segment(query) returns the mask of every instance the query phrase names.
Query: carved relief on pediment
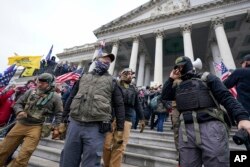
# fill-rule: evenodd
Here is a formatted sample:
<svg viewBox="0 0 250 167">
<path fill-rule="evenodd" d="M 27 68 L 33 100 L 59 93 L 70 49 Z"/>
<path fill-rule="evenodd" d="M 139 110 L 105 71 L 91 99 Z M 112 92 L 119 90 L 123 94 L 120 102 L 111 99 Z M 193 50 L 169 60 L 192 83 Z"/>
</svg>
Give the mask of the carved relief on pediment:
<svg viewBox="0 0 250 167">
<path fill-rule="evenodd" d="M 173 12 L 180 10 L 182 10 L 190 7 L 190 1 L 188 0 L 165 0 L 166 2 L 160 5 L 156 6 L 152 13 L 151 12 L 151 16 L 162 15 L 160 14 L 165 14 Z"/>
</svg>

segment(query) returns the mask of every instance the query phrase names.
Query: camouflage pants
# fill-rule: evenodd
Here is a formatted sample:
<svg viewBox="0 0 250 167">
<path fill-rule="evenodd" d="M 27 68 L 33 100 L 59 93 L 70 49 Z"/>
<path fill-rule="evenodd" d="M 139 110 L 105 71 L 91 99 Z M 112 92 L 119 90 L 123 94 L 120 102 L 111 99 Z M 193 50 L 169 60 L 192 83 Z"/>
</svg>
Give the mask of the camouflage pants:
<svg viewBox="0 0 250 167">
<path fill-rule="evenodd" d="M 177 152 L 177 157 L 179 154 L 179 148 L 178 144 L 179 140 L 178 137 L 179 139 L 179 131 L 180 121 L 179 117 L 180 115 L 179 111 L 175 108 L 174 107 L 171 114 L 171 118 L 173 127 L 174 137 L 175 145 Z"/>
</svg>

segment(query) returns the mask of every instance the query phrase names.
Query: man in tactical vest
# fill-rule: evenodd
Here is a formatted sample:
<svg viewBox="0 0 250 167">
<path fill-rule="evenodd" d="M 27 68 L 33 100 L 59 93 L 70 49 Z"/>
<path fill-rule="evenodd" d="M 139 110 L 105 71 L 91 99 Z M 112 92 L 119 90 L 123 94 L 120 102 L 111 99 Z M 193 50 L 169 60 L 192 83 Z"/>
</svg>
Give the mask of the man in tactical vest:
<svg viewBox="0 0 250 167">
<path fill-rule="evenodd" d="M 76 94 L 70 94 L 68 101 L 72 101 L 70 107 L 69 122 L 64 149 L 61 155 L 60 163 L 60 167 L 79 167 L 80 165 L 86 167 L 100 167 L 101 163 L 101 158 L 103 150 L 103 144 L 105 136 L 105 133 L 111 131 L 111 125 L 112 111 L 113 109 L 116 120 L 115 135 L 115 144 L 121 145 L 123 141 L 123 130 L 124 126 L 125 112 L 122 92 L 116 81 L 108 72 L 109 67 L 111 62 L 113 62 L 115 58 L 113 54 L 101 53 L 95 59 L 91 65 L 88 73 L 85 73 L 80 80 L 73 88 L 72 92 Z"/>
<path fill-rule="evenodd" d="M 48 129 L 47 134 L 49 135 L 51 131 L 48 127 L 52 126 L 44 126 L 45 124 L 48 125 L 53 118 L 55 118 L 54 123 L 55 127 L 59 127 L 57 131 L 62 131 L 62 127 L 60 126 L 61 120 L 62 110 L 63 112 L 62 103 L 60 98 L 54 91 L 54 76 L 47 73 L 43 73 L 38 77 L 37 82 L 37 88 L 28 91 L 18 99 L 13 108 L 14 108 L 17 116 L 16 119 L 17 120 L 15 125 L 0 144 L 0 166 L 3 166 L 8 156 L 22 143 L 22 145 L 17 156 L 11 161 L 10 166 L 13 167 L 26 167 L 31 156 L 33 152 L 36 148 L 39 142 L 41 136 L 44 136 L 44 128 Z"/>
<path fill-rule="evenodd" d="M 180 162 L 180 166 L 185 167 L 201 167 L 203 163 L 205 167 L 218 166 L 229 167 L 229 151 L 228 136 L 224 118 L 223 116 L 223 112 L 220 108 L 219 104 L 223 105 L 227 111 L 232 113 L 238 123 L 238 128 L 241 129 L 241 128 L 246 129 L 250 134 L 250 124 L 248 112 L 243 108 L 241 104 L 237 102 L 228 90 L 223 84 L 218 77 L 215 76 L 206 72 L 203 74 L 199 74 L 194 71 L 191 60 L 187 57 L 178 57 L 175 62 L 176 66 L 172 71 L 169 78 L 165 83 L 163 88 L 162 95 L 163 99 L 172 100 L 176 100 L 177 108 L 180 113 L 179 144 Z M 176 86 L 173 86 L 173 82 L 179 78 L 183 81 Z"/>
<path fill-rule="evenodd" d="M 139 118 L 139 123 L 141 127 L 141 132 L 142 132 L 145 126 L 143 112 L 142 107 L 139 101 L 138 93 L 134 87 L 135 86 L 131 85 L 132 77 L 134 73 L 131 68 L 124 68 L 120 74 L 120 79 L 118 82 L 119 85 L 122 89 L 124 99 L 125 113 L 124 131 L 123 136 L 123 141 L 122 145 L 118 145 L 114 142 L 116 137 L 116 133 L 115 128 L 117 121 L 117 120 L 113 122 L 112 127 L 113 125 L 113 130 L 112 132 L 108 132 L 105 137 L 103 159 L 104 163 L 104 167 L 121 167 L 122 159 L 127 144 L 129 139 L 130 132 L 132 125 L 132 118 L 134 114 L 135 111 Z"/>
</svg>

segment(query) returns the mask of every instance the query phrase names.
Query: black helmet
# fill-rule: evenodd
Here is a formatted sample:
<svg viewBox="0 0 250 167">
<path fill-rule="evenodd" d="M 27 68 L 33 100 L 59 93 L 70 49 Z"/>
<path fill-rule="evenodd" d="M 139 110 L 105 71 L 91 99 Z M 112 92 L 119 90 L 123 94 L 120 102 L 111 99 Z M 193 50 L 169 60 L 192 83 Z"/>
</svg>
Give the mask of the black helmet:
<svg viewBox="0 0 250 167">
<path fill-rule="evenodd" d="M 180 56 L 182 57 L 178 57 L 175 61 L 175 65 L 178 66 L 183 66 L 183 69 L 181 70 L 181 74 L 184 75 L 188 73 L 188 72 L 192 72 L 193 70 L 193 65 L 190 58 L 189 58 L 185 56 Z"/>
</svg>

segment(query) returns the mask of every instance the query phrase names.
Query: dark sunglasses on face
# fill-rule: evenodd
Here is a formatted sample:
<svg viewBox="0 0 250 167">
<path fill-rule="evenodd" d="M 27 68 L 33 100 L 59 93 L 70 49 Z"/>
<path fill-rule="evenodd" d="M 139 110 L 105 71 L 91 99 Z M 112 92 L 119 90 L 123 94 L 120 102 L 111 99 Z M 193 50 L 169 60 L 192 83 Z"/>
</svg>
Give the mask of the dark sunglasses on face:
<svg viewBox="0 0 250 167">
<path fill-rule="evenodd" d="M 48 82 L 48 80 L 44 79 L 38 79 L 40 83 L 41 82 Z"/>
</svg>

